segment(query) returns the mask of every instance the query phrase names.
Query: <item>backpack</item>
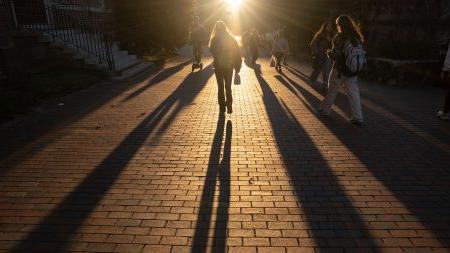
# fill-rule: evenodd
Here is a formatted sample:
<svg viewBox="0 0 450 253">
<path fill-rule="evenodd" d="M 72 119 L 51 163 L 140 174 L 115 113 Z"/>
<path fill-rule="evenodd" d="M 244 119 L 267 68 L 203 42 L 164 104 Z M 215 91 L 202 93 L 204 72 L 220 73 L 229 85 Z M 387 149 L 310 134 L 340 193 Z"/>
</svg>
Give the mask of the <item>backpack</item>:
<svg viewBox="0 0 450 253">
<path fill-rule="evenodd" d="M 355 74 L 359 73 L 363 71 L 367 64 L 366 52 L 365 51 L 362 44 L 358 42 L 356 46 L 350 41 L 349 41 L 344 45 L 344 49 L 345 61 L 347 69 L 353 74 Z"/>
</svg>

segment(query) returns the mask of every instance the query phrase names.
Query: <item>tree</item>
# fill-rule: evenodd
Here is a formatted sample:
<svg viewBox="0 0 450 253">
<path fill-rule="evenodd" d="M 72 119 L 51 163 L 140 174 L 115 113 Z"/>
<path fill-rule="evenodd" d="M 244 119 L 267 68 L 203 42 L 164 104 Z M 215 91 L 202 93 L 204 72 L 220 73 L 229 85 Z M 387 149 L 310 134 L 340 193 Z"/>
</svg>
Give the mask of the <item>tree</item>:
<svg viewBox="0 0 450 253">
<path fill-rule="evenodd" d="M 115 5 L 118 40 L 120 41 L 122 46 L 135 53 L 142 54 L 152 52 L 163 49 L 170 50 L 181 44 L 185 41 L 191 14 L 192 0 L 136 0 L 130 1 L 116 0 Z"/>
</svg>

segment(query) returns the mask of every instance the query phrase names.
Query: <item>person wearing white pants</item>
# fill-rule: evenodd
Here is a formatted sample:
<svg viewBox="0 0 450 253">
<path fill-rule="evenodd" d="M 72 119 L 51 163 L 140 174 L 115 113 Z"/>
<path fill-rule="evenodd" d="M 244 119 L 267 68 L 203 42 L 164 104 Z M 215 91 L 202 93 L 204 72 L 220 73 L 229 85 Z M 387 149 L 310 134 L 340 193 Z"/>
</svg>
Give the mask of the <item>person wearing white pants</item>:
<svg viewBox="0 0 450 253">
<path fill-rule="evenodd" d="M 332 62 L 330 58 L 328 57 L 326 57 L 325 61 L 322 68 L 322 77 L 324 85 L 324 88 L 327 89 L 329 88 L 329 77 L 331 73 L 332 67 Z"/>
<path fill-rule="evenodd" d="M 363 115 L 361 106 L 359 86 L 358 85 L 358 76 L 348 77 L 339 74 L 336 69 L 331 72 L 329 83 L 329 88 L 326 96 L 324 100 L 321 105 L 321 109 L 324 115 L 328 115 L 330 114 L 337 95 L 341 87 L 345 88 L 346 93 L 350 106 L 351 116 L 350 120 L 355 123 L 363 123 Z"/>
<path fill-rule="evenodd" d="M 359 28 L 350 16 L 342 15 L 337 18 L 336 23 L 338 34 L 333 38 L 332 45 L 332 49 L 327 52 L 329 58 L 333 60 L 333 64 L 332 71 L 329 77 L 329 86 L 327 94 L 320 107 L 320 114 L 325 115 L 329 115 L 339 90 L 342 85 L 345 89 L 350 106 L 351 115 L 350 122 L 357 125 L 361 125 L 363 122 L 363 115 L 361 105 L 360 93 L 358 83 L 358 73 L 351 71 L 346 62 L 346 53 L 344 52 L 346 45 L 353 45 L 353 46 L 364 43 L 364 38 Z"/>
</svg>

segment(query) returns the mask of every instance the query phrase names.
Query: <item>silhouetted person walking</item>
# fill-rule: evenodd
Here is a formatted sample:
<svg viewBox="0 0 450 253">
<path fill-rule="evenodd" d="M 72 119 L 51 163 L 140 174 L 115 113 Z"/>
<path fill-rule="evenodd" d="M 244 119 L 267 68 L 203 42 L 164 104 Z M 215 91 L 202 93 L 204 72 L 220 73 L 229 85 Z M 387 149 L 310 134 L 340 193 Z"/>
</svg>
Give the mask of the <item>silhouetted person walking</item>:
<svg viewBox="0 0 450 253">
<path fill-rule="evenodd" d="M 255 65 L 257 60 L 259 57 L 259 48 L 260 40 L 258 32 L 255 30 L 253 30 L 250 36 L 249 47 L 250 45 L 251 57 L 251 61 L 253 65 Z"/>
<path fill-rule="evenodd" d="M 233 100 L 231 87 L 232 83 L 233 70 L 234 68 L 238 74 L 240 72 L 242 61 L 239 48 L 238 43 L 231 33 L 229 31 L 226 25 L 223 21 L 218 21 L 215 25 L 211 36 L 210 45 L 210 50 L 214 59 L 215 73 L 218 85 L 218 100 L 221 114 L 226 111 L 230 114 L 233 112 L 232 105 Z"/>
<path fill-rule="evenodd" d="M 331 59 L 327 55 L 327 50 L 333 48 L 331 43 L 333 34 L 333 26 L 329 23 L 324 23 L 316 34 L 311 42 L 310 47 L 313 58 L 313 71 L 310 76 L 310 81 L 315 83 L 320 74 L 322 71 L 323 79 L 324 88 L 328 88 L 329 77 L 331 70 Z"/>
<path fill-rule="evenodd" d="M 250 45 L 249 47 L 250 40 L 250 36 L 251 36 L 250 32 L 246 30 L 243 34 L 241 40 L 244 53 L 244 57 L 247 59 L 249 58 L 250 52 Z"/>
<path fill-rule="evenodd" d="M 204 44 L 207 39 L 206 31 L 204 28 L 200 23 L 200 22 L 199 18 L 195 18 L 190 32 L 190 38 L 193 49 L 193 63 L 192 70 L 194 71 L 195 68 L 203 68 L 203 66 L 201 62 L 202 54 L 202 48 L 203 42 Z"/>
<path fill-rule="evenodd" d="M 272 49 L 272 53 L 275 57 L 276 62 L 275 67 L 277 71 L 282 72 L 282 63 L 285 57 L 288 55 L 289 51 L 289 44 L 284 31 L 279 31 L 277 35 L 275 36 Z"/>
<path fill-rule="evenodd" d="M 444 62 L 443 69 L 442 68 L 441 78 L 446 86 L 448 90 L 445 99 L 444 105 L 442 110 L 438 111 L 437 115 L 439 119 L 446 120 L 450 120 L 450 43 L 449 41 L 448 49 L 446 54 L 444 52 L 444 55 L 446 55 Z"/>
<path fill-rule="evenodd" d="M 328 55 L 333 61 L 332 72 L 329 79 L 329 88 L 326 96 L 321 105 L 320 113 L 326 115 L 331 114 L 331 109 L 334 103 L 340 87 L 344 86 L 350 106 L 351 112 L 350 122 L 357 125 L 361 125 L 363 122 L 363 117 L 360 98 L 360 93 L 358 83 L 358 73 L 363 69 L 366 64 L 366 56 L 363 48 L 364 38 L 359 28 L 350 16 L 343 15 L 337 18 L 336 22 L 338 33 L 334 38 L 332 44 L 333 45 L 332 50 L 328 50 Z"/>
</svg>

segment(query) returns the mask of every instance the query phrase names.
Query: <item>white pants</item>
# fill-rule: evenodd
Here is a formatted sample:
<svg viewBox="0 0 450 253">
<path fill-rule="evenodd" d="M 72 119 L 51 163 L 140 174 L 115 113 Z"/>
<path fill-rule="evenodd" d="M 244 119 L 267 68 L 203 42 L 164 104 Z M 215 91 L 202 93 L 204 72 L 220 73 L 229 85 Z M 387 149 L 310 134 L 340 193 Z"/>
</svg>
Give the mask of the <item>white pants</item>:
<svg viewBox="0 0 450 253">
<path fill-rule="evenodd" d="M 325 87 L 325 88 L 329 88 L 329 79 L 331 71 L 332 63 L 331 59 L 328 57 L 326 57 L 325 61 L 322 66 L 322 73 L 323 83 Z"/>
<path fill-rule="evenodd" d="M 338 74 L 337 70 L 333 69 L 329 79 L 329 88 L 326 96 L 324 100 L 321 105 L 321 108 L 325 114 L 330 114 L 333 105 L 340 88 L 343 87 L 345 88 L 347 97 L 349 102 L 351 114 L 351 119 L 363 121 L 363 116 L 361 106 L 360 93 L 358 84 L 358 80 L 357 76 L 352 77 L 348 77 Z"/>
</svg>

